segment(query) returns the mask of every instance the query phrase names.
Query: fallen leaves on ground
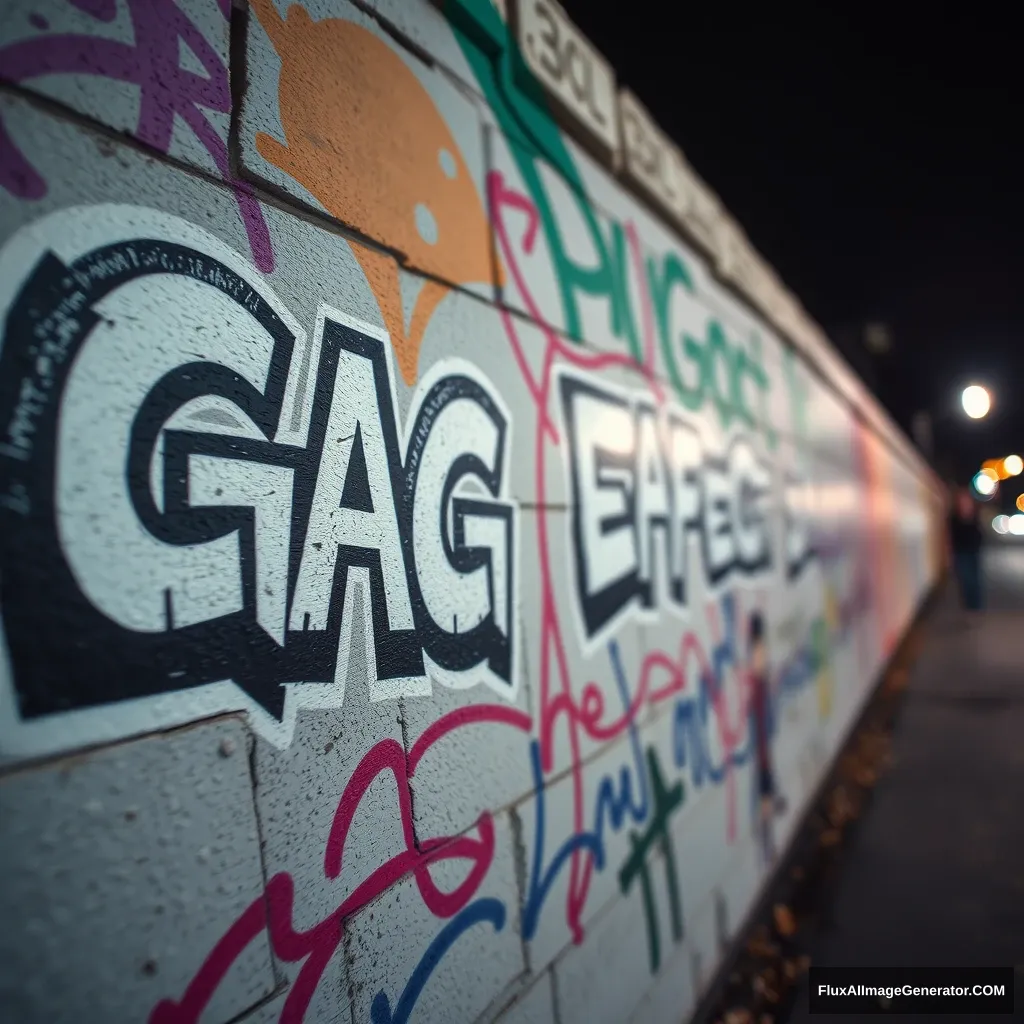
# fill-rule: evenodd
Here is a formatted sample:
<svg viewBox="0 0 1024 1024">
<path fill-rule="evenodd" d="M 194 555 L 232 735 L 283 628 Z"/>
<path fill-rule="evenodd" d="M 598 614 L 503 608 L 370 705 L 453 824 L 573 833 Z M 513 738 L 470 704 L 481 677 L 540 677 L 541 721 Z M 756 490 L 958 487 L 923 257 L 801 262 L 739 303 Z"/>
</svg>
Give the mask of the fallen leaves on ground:
<svg viewBox="0 0 1024 1024">
<path fill-rule="evenodd" d="M 886 679 L 886 687 L 891 691 L 897 692 L 906 688 L 909 681 L 909 673 L 904 669 L 894 669 L 888 675 Z"/>
<path fill-rule="evenodd" d="M 753 1016 L 751 1012 L 745 1008 L 738 1007 L 727 1011 L 724 1017 L 724 1024 L 752 1024 Z"/>
<path fill-rule="evenodd" d="M 792 912 L 789 907 L 783 904 L 776 904 L 773 909 L 773 917 L 776 929 L 781 936 L 785 937 L 789 937 L 796 933 L 797 927 L 796 921 Z"/>
<path fill-rule="evenodd" d="M 780 952 L 779 947 L 764 937 L 756 936 L 747 941 L 747 950 L 750 955 L 757 958 L 766 958 L 770 959 L 778 956 Z"/>
</svg>

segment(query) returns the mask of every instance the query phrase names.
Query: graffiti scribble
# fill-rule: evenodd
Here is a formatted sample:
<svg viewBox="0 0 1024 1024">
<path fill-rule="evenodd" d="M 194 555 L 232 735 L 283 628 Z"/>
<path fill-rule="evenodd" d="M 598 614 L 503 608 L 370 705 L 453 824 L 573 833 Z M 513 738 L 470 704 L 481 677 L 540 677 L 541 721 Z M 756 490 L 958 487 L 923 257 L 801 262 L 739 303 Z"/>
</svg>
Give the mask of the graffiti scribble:
<svg viewBox="0 0 1024 1024">
<path fill-rule="evenodd" d="M 176 116 L 185 122 L 216 165 L 218 172 L 232 185 L 255 263 L 265 274 L 275 269 L 269 230 L 258 202 L 248 186 L 232 176 L 226 143 L 203 109 L 230 114 L 232 107 L 228 68 L 212 45 L 173 0 L 126 0 L 135 39 L 130 43 L 82 34 L 54 34 L 38 36 L 0 48 L 0 76 L 17 84 L 45 75 L 61 74 L 97 76 L 139 87 L 139 116 L 132 135 L 163 154 L 170 152 Z M 0 186 L 19 199 L 38 200 L 47 194 L 46 180 L 21 152 L 0 119 Z M 100 21 L 111 21 L 117 12 L 114 0 L 74 0 L 75 7 Z M 202 65 L 207 77 L 180 66 L 180 45 L 185 44 Z M 225 20 L 230 18 L 231 0 L 217 0 Z"/>
<path fill-rule="evenodd" d="M 268 932 L 275 955 L 283 961 L 302 964 L 279 1016 L 281 1024 L 301 1023 L 325 969 L 342 941 L 345 921 L 408 873 L 413 875 L 426 908 L 440 918 L 451 918 L 468 906 L 487 873 L 494 855 L 495 832 L 491 814 L 484 812 L 476 823 L 477 836 L 441 837 L 415 842 L 410 781 L 423 754 L 444 736 L 474 722 L 498 722 L 528 733 L 532 725 L 528 716 L 511 708 L 492 705 L 461 709 L 438 720 L 429 732 L 406 754 L 394 739 L 384 739 L 367 751 L 341 795 L 325 848 L 324 876 L 333 880 L 341 874 L 349 831 L 362 798 L 379 776 L 390 772 L 397 785 L 399 815 L 406 848 L 370 873 L 334 911 L 304 933 L 294 929 L 295 885 L 289 872 L 278 872 L 268 882 L 264 894 L 251 903 L 211 951 L 180 1000 L 163 1000 L 151 1013 L 148 1024 L 196 1024 L 234 962 L 259 934 Z M 429 964 L 413 979 L 392 1015 L 386 996 L 378 995 L 374 1002 L 374 1021 L 400 1021 L 407 1015 L 434 965 Z M 440 861 L 468 861 L 472 866 L 463 880 L 451 893 L 439 889 L 428 869 Z M 481 900 L 476 913 L 462 919 L 435 949 L 439 959 L 463 929 L 478 920 L 489 919 L 499 930 L 504 920 L 491 901 Z"/>
<path fill-rule="evenodd" d="M 676 860 L 669 826 L 670 818 L 682 805 L 684 798 L 684 787 L 681 779 L 669 788 L 666 783 L 654 748 L 649 748 L 647 754 L 653 797 L 653 811 L 646 830 L 642 835 L 635 831 L 630 832 L 631 852 L 619 871 L 619 883 L 624 894 L 629 891 L 635 878 L 639 878 L 648 934 L 648 944 L 651 972 L 656 973 L 661 961 L 659 928 L 648 854 L 657 847 L 661 851 L 669 900 L 671 930 L 673 941 L 678 943 L 683 937 L 682 907 L 676 869 Z"/>
</svg>

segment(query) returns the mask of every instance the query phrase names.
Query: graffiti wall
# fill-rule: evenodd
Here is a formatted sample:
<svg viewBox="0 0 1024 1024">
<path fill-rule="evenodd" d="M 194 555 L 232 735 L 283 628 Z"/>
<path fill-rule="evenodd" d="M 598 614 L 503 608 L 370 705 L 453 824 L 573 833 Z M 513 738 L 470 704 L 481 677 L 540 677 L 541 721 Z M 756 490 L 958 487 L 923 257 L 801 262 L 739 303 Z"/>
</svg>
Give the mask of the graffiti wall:
<svg viewBox="0 0 1024 1024">
<path fill-rule="evenodd" d="M 882 431 L 875 405 L 851 403 L 775 324 L 720 279 L 711 260 L 564 130 L 525 67 L 502 4 L 414 0 L 8 0 L 0 21 L 0 1002 L 17 1022 L 569 1022 L 685 1021 L 701 998 L 892 650 L 936 576 L 935 483 L 907 445 Z"/>
</svg>

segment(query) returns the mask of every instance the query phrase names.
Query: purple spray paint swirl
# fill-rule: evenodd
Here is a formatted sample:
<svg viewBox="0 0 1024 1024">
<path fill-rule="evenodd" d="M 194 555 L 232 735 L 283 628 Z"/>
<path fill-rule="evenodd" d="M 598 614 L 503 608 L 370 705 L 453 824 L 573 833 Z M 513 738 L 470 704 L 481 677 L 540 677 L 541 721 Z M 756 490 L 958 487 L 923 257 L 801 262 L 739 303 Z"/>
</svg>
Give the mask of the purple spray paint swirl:
<svg viewBox="0 0 1024 1024">
<path fill-rule="evenodd" d="M 226 142 L 202 109 L 231 113 L 231 102 L 228 69 L 212 46 L 172 0 L 127 0 L 134 33 L 134 44 L 79 34 L 50 34 L 29 39 L 0 48 L 0 76 L 14 83 L 49 74 L 93 75 L 136 85 L 140 90 L 139 118 L 133 134 L 142 142 L 165 154 L 169 152 L 176 113 L 189 127 L 214 161 L 220 174 L 232 184 L 255 263 L 266 274 L 275 268 L 269 233 L 260 205 L 248 187 L 231 175 Z M 0 120 L 0 186 L 16 197 L 33 201 L 47 193 L 46 181 L 21 153 Z M 69 0 L 77 8 L 104 22 L 116 17 L 116 0 Z M 179 59 L 181 41 L 195 55 L 208 77 L 181 68 Z M 230 0 L 215 0 L 223 17 L 230 17 Z"/>
</svg>

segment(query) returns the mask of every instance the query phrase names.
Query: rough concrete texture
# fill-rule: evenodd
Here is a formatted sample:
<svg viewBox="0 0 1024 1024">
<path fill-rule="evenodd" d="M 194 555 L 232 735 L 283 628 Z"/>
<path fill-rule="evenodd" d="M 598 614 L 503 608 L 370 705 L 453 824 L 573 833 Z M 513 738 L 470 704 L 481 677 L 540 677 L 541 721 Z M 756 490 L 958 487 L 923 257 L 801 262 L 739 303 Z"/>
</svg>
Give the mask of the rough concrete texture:
<svg viewBox="0 0 1024 1024">
<path fill-rule="evenodd" d="M 2 917 L 5 923 L 0 936 L 0 1001 L 12 1021 L 80 1021 L 85 1011 L 98 1020 L 143 1019 L 166 990 L 184 985 L 193 971 L 195 950 L 209 947 L 219 936 L 220 922 L 244 911 L 260 894 L 262 887 L 258 830 L 249 769 L 248 737 L 239 719 L 227 718 L 146 740 L 121 744 L 8 775 L 0 782 Z M 275 983 L 267 940 L 261 936 L 235 965 L 209 1010 L 215 1019 L 227 1020 L 273 990 Z"/>
<path fill-rule="evenodd" d="M 431 60 L 445 69 L 446 73 L 456 79 L 461 87 L 482 96 L 480 87 L 467 56 L 460 47 L 441 6 L 429 3 L 409 3 L 404 0 L 362 0 L 361 6 L 375 15 L 389 32 L 396 34 L 411 48 L 429 55 Z M 497 8 L 501 0 L 491 0 Z"/>
<path fill-rule="evenodd" d="M 765 756 L 787 807 L 771 822 L 778 853 L 904 625 L 937 574 L 934 482 L 920 463 L 899 460 L 751 308 L 718 281 L 705 259 L 566 135 L 515 83 L 507 30 L 490 0 L 367 2 L 44 0 L 6 5 L 0 24 L 0 904 L 0 995 L 19 1020 L 237 1022 L 681 1021 L 698 1001 L 771 870 L 756 819 Z"/>
<path fill-rule="evenodd" d="M 602 1024 L 627 1020 L 635 1004 L 637 994 L 648 986 L 650 975 L 649 953 L 644 944 L 635 941 L 645 930 L 646 923 L 642 902 L 635 900 L 617 900 L 594 924 L 585 945 L 568 951 L 555 965 L 554 976 L 563 1012 L 560 1018 L 568 1024 L 587 1022 Z M 599 969 L 601 963 L 615 965 L 615 971 Z M 660 865 L 654 858 L 651 866 L 656 871 Z"/>
<path fill-rule="evenodd" d="M 280 993 L 258 1004 L 238 1020 L 239 1024 L 273 1024 L 279 1020 L 287 1000 L 287 993 Z"/>
<path fill-rule="evenodd" d="M 472 901 L 438 930 L 436 911 L 427 908 L 428 892 L 452 893 L 465 884 L 475 865 L 458 856 L 443 860 L 423 877 L 409 876 L 360 911 L 346 930 L 345 946 L 354 1016 L 357 1020 L 401 1018 L 414 1004 L 422 1020 L 475 1020 L 525 969 L 520 924 L 515 908 L 517 889 L 513 834 L 507 813 L 481 823 L 477 841 L 493 846 L 493 855 L 485 882 L 476 890 Z M 390 1016 L 384 1016 L 383 1007 L 390 1006 Z"/>
<path fill-rule="evenodd" d="M 553 980 L 551 972 L 546 972 L 541 974 L 528 990 L 517 998 L 497 1019 L 503 1024 L 543 1024 L 555 1018 Z"/>
<path fill-rule="evenodd" d="M 649 987 L 643 999 L 629 1019 L 629 1024 L 643 1024 L 648 1021 L 660 1021 L 685 1020 L 694 1004 L 693 987 L 691 972 L 691 950 L 685 945 L 676 952 L 668 963 L 664 965 Z"/>
<path fill-rule="evenodd" d="M 723 946 L 720 924 L 720 913 L 713 893 L 708 893 L 700 904 L 692 908 L 689 917 L 685 946 L 689 951 L 689 974 L 694 1001 L 698 1003 L 706 994 L 722 962 L 726 952 Z"/>
<path fill-rule="evenodd" d="M 508 806 L 533 789 L 534 783 L 529 754 L 528 711 L 530 693 L 523 679 L 517 701 L 507 709 L 515 719 L 488 721 L 484 718 L 471 730 L 455 730 L 425 751 L 409 781 L 416 835 L 425 838 L 455 834 L 470 828 L 483 812 L 495 806 Z M 430 698 L 404 698 L 400 709 L 409 745 L 428 740 L 434 723 L 444 715 L 487 714 L 494 702 L 494 692 L 478 689 L 469 692 L 436 686 Z"/>
</svg>

